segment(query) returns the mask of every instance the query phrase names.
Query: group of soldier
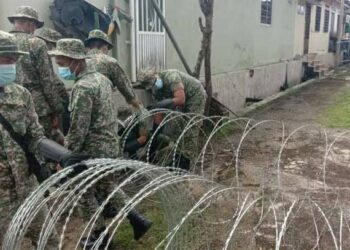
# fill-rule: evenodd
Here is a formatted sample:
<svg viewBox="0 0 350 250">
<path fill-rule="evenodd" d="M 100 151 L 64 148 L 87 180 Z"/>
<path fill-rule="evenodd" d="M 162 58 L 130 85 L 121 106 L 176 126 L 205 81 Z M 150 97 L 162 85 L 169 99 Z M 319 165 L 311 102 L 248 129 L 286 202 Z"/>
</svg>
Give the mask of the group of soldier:
<svg viewBox="0 0 350 250">
<path fill-rule="evenodd" d="M 118 128 L 113 101 L 113 91 L 119 91 L 136 114 L 147 112 L 134 92 L 131 82 L 117 60 L 107 54 L 113 47 L 108 36 L 100 30 L 93 30 L 84 42 L 78 39 L 64 38 L 56 31 L 43 27 L 44 23 L 40 20 L 36 10 L 28 6 L 21 6 L 14 15 L 9 16 L 8 20 L 13 24 L 13 29 L 8 33 L 0 30 L 0 200 L 0 227 L 5 233 L 11 219 L 22 202 L 38 184 L 34 175 L 36 167 L 31 165 L 39 163 L 41 168 L 63 168 L 90 158 L 117 158 L 121 156 Z M 148 107 L 154 109 L 174 109 L 187 113 L 203 114 L 206 98 L 204 89 L 199 80 L 177 70 L 166 70 L 158 72 L 152 68 L 139 72 L 138 79 L 141 86 L 151 91 L 155 101 Z M 86 193 L 81 202 L 82 218 L 88 222 L 99 206 L 99 198 L 104 200 L 116 186 L 115 177 L 107 177 Z M 115 216 L 118 208 L 123 207 L 128 197 L 123 191 L 119 191 L 110 202 L 108 210 L 96 221 L 92 235 L 81 240 L 81 245 L 91 248 L 99 236 L 105 229 L 104 219 Z M 164 118 L 160 112 L 153 116 L 153 129 L 148 129 L 141 125 L 134 140 L 130 141 L 127 148 L 133 152 L 145 145 L 152 132 L 156 130 Z M 127 216 L 134 231 L 135 240 L 140 239 L 149 229 L 152 223 L 141 215 L 133 208 Z M 44 209 L 31 226 L 26 238 L 29 246 L 35 246 L 46 211 Z M 188 148 L 182 151 L 184 159 L 191 159 L 191 152 L 197 140 L 199 129 L 193 129 L 187 142 Z M 57 249 L 57 235 L 53 234 L 50 239 L 48 249 Z M 64 81 L 75 81 L 69 95 L 66 90 Z M 56 74 L 50 57 L 54 57 L 54 61 L 58 66 Z M 78 165 L 74 170 L 77 174 L 85 169 Z M 4 239 L 2 234 L 0 242 Z"/>
</svg>

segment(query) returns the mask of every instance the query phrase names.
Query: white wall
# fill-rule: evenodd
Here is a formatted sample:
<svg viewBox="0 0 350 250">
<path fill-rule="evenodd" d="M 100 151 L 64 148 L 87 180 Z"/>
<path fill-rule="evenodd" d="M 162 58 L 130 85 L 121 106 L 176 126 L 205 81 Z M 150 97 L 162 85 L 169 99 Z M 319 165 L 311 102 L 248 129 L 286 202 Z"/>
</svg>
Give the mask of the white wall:
<svg viewBox="0 0 350 250">
<path fill-rule="evenodd" d="M 326 6 L 324 4 L 322 5 L 318 5 L 322 7 L 321 22 L 320 31 L 318 32 L 315 31 L 316 15 L 316 5 L 313 5 L 311 11 L 310 35 L 309 48 L 309 53 L 317 53 L 319 54 L 328 53 L 330 35 L 328 31 L 327 33 L 323 32 L 324 27 L 325 11 Z"/>
<path fill-rule="evenodd" d="M 243 70 L 235 72 L 220 74 L 213 76 L 213 92 L 214 96 L 233 111 L 240 111 L 245 107 L 246 99 L 247 97 L 252 98 L 263 99 L 279 92 L 280 91 L 280 87 L 284 85 L 287 75 L 288 85 L 293 86 L 298 84 L 301 82 L 302 72 L 302 60 L 293 60 L 293 61 L 278 63 L 254 68 L 254 75 L 251 77 L 248 70 Z"/>
<path fill-rule="evenodd" d="M 303 55 L 304 53 L 304 47 L 305 27 L 305 10 L 303 14 L 298 13 L 298 12 L 297 8 L 295 11 L 296 15 L 295 22 L 295 26 L 294 45 L 294 55 Z"/>
</svg>

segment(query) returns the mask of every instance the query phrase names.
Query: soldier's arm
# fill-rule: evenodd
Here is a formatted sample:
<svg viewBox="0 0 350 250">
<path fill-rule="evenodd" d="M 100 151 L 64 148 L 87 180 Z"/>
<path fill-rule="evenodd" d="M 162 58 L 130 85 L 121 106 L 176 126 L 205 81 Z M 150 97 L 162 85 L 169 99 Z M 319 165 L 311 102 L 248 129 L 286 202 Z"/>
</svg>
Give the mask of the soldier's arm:
<svg viewBox="0 0 350 250">
<path fill-rule="evenodd" d="M 54 83 L 61 102 L 62 102 L 65 109 L 68 107 L 66 107 L 69 103 L 69 96 L 66 88 L 64 84 L 61 79 L 57 76 L 55 74 L 54 79 Z"/>
<path fill-rule="evenodd" d="M 172 72 L 167 74 L 166 74 L 164 78 L 164 81 L 171 85 L 170 86 L 170 87 L 173 93 L 173 105 L 176 106 L 184 106 L 186 101 L 186 98 L 184 86 L 182 82 L 182 80 L 178 72 Z"/>
<path fill-rule="evenodd" d="M 74 152 L 80 153 L 82 149 L 83 144 L 88 133 L 91 121 L 92 110 L 93 102 L 93 96 L 90 92 L 90 90 L 84 87 L 80 86 L 74 89 L 72 93 L 71 104 L 70 103 L 71 111 L 71 122 L 69 130 L 65 140 L 65 146 L 69 149 Z"/>
<path fill-rule="evenodd" d="M 45 43 L 41 39 L 37 39 L 33 41 L 35 49 L 34 48 L 35 60 L 36 60 L 35 65 L 40 76 L 40 81 L 45 98 L 49 105 L 51 109 L 54 113 L 58 114 L 63 112 L 63 105 L 57 92 L 55 86 L 55 81 L 54 79 L 55 75 L 50 58 L 47 52 L 47 48 Z"/>
<path fill-rule="evenodd" d="M 45 138 L 44 131 L 43 127 L 40 124 L 38 120 L 38 115 L 37 115 L 32 97 L 28 90 L 25 89 L 23 93 L 23 101 L 24 99 L 26 104 L 27 110 L 27 119 L 29 119 L 29 121 L 27 129 L 27 135 L 30 142 L 29 148 L 32 153 L 36 153 L 37 147 L 40 141 Z M 23 119 L 23 117 L 19 117 L 19 119 Z"/>
<path fill-rule="evenodd" d="M 114 87 L 118 87 L 117 88 L 124 97 L 127 103 L 138 109 L 140 108 L 140 103 L 132 87 L 131 81 L 125 72 L 120 65 L 116 62 L 112 64 L 111 63 L 110 74 L 110 79 L 112 82 Z"/>
</svg>

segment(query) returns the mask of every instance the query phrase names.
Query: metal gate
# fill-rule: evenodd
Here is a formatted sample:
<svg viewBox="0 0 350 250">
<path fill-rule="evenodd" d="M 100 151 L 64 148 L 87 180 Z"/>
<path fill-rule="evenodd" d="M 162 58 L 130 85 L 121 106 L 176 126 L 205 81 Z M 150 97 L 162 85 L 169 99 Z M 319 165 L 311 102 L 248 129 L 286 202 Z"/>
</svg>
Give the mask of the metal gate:
<svg viewBox="0 0 350 250">
<path fill-rule="evenodd" d="M 136 62 L 137 72 L 141 69 L 148 68 L 165 69 L 165 31 L 154 9 L 150 0 L 136 0 L 135 8 L 136 37 Z M 155 0 L 158 4 L 164 15 L 165 5 L 165 0 Z"/>
</svg>

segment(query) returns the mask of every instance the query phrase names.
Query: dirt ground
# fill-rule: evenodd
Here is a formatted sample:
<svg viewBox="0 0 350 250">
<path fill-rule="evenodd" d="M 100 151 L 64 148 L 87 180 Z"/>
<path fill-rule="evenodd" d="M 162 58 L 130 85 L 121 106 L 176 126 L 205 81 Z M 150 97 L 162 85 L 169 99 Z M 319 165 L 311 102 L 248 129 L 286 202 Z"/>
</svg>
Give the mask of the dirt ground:
<svg viewBox="0 0 350 250">
<path fill-rule="evenodd" d="M 325 110 L 339 101 L 341 94 L 350 91 L 350 81 L 343 79 L 320 80 L 277 100 L 255 111 L 245 122 L 241 121 L 235 126 L 212 140 L 205 157 L 205 176 L 226 187 L 239 185 L 241 198 L 250 193 L 252 200 L 262 197 L 242 220 L 228 249 L 249 250 L 265 250 L 276 249 L 276 240 L 281 234 L 281 249 L 350 249 L 350 178 L 350 126 L 343 128 L 327 127 L 319 123 Z M 223 249 L 226 239 L 237 217 L 232 217 L 232 211 L 240 208 L 234 193 L 233 196 L 221 196 L 207 208 L 208 217 L 201 215 L 200 222 L 210 228 L 201 238 L 209 236 L 213 238 L 205 239 L 200 247 L 191 249 Z M 155 225 L 150 233 L 139 243 L 128 243 L 131 236 L 130 226 L 126 223 L 123 235 L 117 234 L 118 241 L 114 249 L 152 249 L 149 242 L 158 242 L 157 234 L 164 236 L 166 225 L 159 226 L 164 219 L 159 217 L 159 210 L 147 208 L 147 216 L 152 219 Z M 82 222 L 77 219 L 72 222 L 73 226 L 68 227 L 67 238 L 63 249 L 75 249 L 77 232 L 81 232 Z M 210 221 L 223 221 L 231 218 L 232 222 L 217 224 L 206 223 Z M 246 127 L 247 120 L 251 118 L 250 125 Z M 198 198 L 206 191 L 200 190 Z M 196 169 L 198 175 L 203 173 Z M 192 189 L 192 196 L 196 193 Z"/>
<path fill-rule="evenodd" d="M 350 231 L 346 221 L 350 218 L 350 202 L 349 198 L 350 178 L 350 133 L 350 128 L 331 128 L 323 126 L 319 121 L 324 114 L 324 110 L 338 102 L 341 94 L 350 91 L 350 82 L 343 79 L 334 79 L 319 80 L 293 93 L 274 101 L 251 114 L 251 126 L 257 125 L 246 136 L 240 146 L 244 132 L 242 128 L 235 128 L 233 134 L 220 139 L 213 142 L 215 150 L 211 156 L 216 158 L 206 173 L 214 176 L 215 180 L 226 185 L 236 184 L 236 169 L 239 173 L 239 185 L 244 187 L 248 191 L 263 194 L 264 200 L 270 205 L 262 205 L 267 209 L 276 208 L 277 227 L 272 213 L 265 216 L 263 221 L 255 221 L 250 225 L 256 229 L 254 238 L 255 242 L 254 247 L 246 245 L 246 249 L 275 249 L 276 227 L 280 230 L 290 207 L 296 202 L 294 209 L 291 213 L 289 222 L 281 244 L 281 249 L 337 249 L 341 248 L 350 249 Z M 241 122 L 243 129 L 246 124 Z"/>
</svg>

